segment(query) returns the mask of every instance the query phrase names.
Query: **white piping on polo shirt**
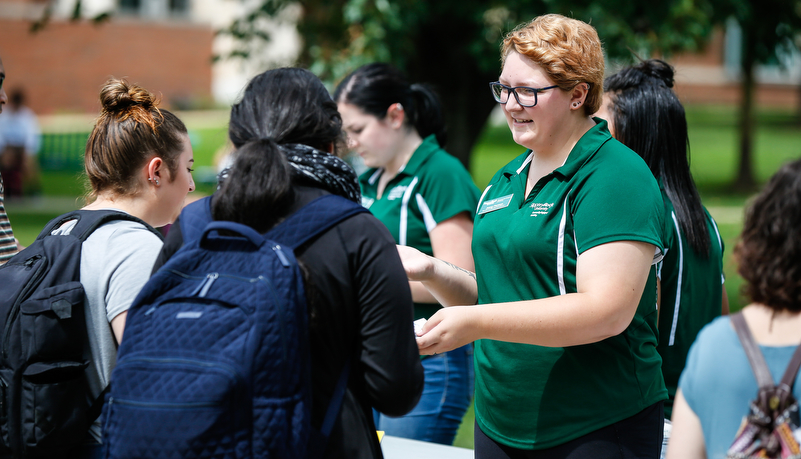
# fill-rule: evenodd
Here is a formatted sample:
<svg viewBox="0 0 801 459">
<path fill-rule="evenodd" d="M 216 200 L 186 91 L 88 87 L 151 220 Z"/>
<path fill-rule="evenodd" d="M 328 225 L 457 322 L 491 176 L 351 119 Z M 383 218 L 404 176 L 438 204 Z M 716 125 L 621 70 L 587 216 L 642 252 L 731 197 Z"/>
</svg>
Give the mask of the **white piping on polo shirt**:
<svg viewBox="0 0 801 459">
<path fill-rule="evenodd" d="M 532 161 L 534 153 L 532 151 L 520 167 L 515 173 L 519 175 L 528 164 Z"/>
<path fill-rule="evenodd" d="M 399 240 L 399 245 L 407 245 L 406 241 L 407 239 L 408 209 L 408 205 L 414 189 L 418 181 L 418 177 L 415 176 L 404 192 L 400 213 Z"/>
<path fill-rule="evenodd" d="M 368 184 L 374 185 L 376 181 L 380 176 L 383 172 L 384 170 L 385 169 L 382 168 L 378 169 L 372 174 L 368 180 Z"/>
<path fill-rule="evenodd" d="M 476 209 L 476 214 L 478 214 L 482 202 L 485 196 L 490 189 L 493 185 L 489 185 L 484 191 L 481 196 L 478 202 Z"/>
<path fill-rule="evenodd" d="M 721 252 L 723 251 L 723 245 L 721 237 L 716 223 L 711 217 L 710 220 L 715 231 L 718 241 Z M 725 276 L 721 271 L 721 283 L 722 285 L 725 281 Z"/>
<path fill-rule="evenodd" d="M 569 193 L 565 198 L 563 206 L 563 213 L 560 222 L 559 227 L 557 247 L 557 267 L 556 265 L 560 295 L 566 294 L 566 290 L 564 280 L 564 235 L 566 223 L 566 218 L 568 209 L 567 206 Z"/>
<path fill-rule="evenodd" d="M 676 296 L 672 324 L 668 346 L 674 345 L 679 313 L 681 294 L 681 290 L 683 278 L 683 250 L 679 226 L 674 212 L 671 212 L 671 216 L 673 220 L 678 241 L 679 257 L 679 266 Z"/>
<path fill-rule="evenodd" d="M 427 232 L 430 233 L 437 225 L 437 223 L 425 200 L 421 194 L 417 193 L 415 196 L 418 206 L 419 210 L 421 211 L 426 228 Z"/>
</svg>

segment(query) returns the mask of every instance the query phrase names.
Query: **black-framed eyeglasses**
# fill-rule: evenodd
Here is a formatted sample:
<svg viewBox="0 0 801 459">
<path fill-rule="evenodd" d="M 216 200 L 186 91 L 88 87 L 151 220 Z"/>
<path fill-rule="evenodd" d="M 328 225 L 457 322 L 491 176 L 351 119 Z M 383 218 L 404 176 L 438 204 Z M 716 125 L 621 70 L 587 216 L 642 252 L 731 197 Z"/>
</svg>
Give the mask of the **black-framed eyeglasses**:
<svg viewBox="0 0 801 459">
<path fill-rule="evenodd" d="M 539 92 L 550 89 L 557 88 L 559 85 L 555 85 L 541 88 L 524 87 L 526 86 L 511 87 L 504 85 L 499 82 L 493 82 L 489 83 L 494 99 L 499 103 L 503 104 L 507 103 L 510 92 L 513 94 L 518 104 L 523 107 L 533 107 L 537 105 L 537 96 Z"/>
</svg>

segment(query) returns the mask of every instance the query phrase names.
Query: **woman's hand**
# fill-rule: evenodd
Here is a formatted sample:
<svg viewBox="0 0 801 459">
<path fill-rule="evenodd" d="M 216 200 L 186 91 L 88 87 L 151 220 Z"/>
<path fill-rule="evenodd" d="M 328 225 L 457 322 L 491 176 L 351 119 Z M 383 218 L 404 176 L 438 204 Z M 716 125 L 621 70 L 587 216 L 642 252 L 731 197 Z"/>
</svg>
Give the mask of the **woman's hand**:
<svg viewBox="0 0 801 459">
<path fill-rule="evenodd" d="M 421 355 L 431 355 L 446 352 L 458 348 L 479 338 L 479 325 L 478 320 L 482 308 L 478 306 L 455 306 L 441 309 L 430 318 L 423 326 L 421 335 L 417 337 L 417 343 Z"/>
<path fill-rule="evenodd" d="M 435 267 L 433 258 L 423 253 L 418 250 L 408 246 L 397 245 L 397 249 L 409 280 L 414 281 L 422 281 L 430 279 L 433 276 Z"/>
</svg>

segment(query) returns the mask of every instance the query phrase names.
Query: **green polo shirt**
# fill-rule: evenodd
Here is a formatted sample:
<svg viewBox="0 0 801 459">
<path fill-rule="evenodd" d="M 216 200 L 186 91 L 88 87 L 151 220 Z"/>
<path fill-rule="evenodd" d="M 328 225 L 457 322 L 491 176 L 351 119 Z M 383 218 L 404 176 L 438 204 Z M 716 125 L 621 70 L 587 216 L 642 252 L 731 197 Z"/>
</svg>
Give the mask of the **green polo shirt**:
<svg viewBox="0 0 801 459">
<path fill-rule="evenodd" d="M 723 243 L 714 220 L 705 209 L 706 224 L 710 237 L 710 254 L 699 254 L 694 251 L 680 228 L 672 203 L 662 188 L 665 217 L 664 237 L 665 249 L 665 256 L 658 266 L 658 276 L 661 282 L 661 309 L 659 321 L 659 341 L 658 350 L 662 358 L 662 370 L 669 397 L 665 405 L 665 417 L 670 418 L 680 375 L 685 365 L 689 349 L 701 329 L 715 318 L 721 315 L 723 272 Z"/>
<path fill-rule="evenodd" d="M 657 183 L 642 158 L 610 136 L 605 121 L 595 118 L 597 125 L 588 131 L 571 151 L 564 165 L 538 181 L 528 196 L 524 196 L 531 151 L 527 151 L 499 171 L 483 193 L 474 226 L 473 247 L 480 304 L 511 302 L 543 298 L 576 292 L 576 267 L 578 254 L 601 244 L 622 240 L 648 242 L 658 248 L 655 261 L 661 258 L 663 217 L 662 202 Z M 561 348 L 554 348 L 489 340 L 475 342 L 476 420 L 483 432 L 498 442 L 520 449 L 542 449 L 555 446 L 636 414 L 651 405 L 667 398 L 657 351 L 656 271 L 654 266 L 632 322 L 623 333 L 597 343 Z"/>
<path fill-rule="evenodd" d="M 475 214 L 479 192 L 468 172 L 460 162 L 441 148 L 433 135 L 426 137 L 399 173 L 388 183 L 380 199 L 377 196 L 377 186 L 384 169 L 370 169 L 359 176 L 362 193 L 362 203 L 381 221 L 386 225 L 397 244 L 413 247 L 429 255 L 433 255 L 429 232 L 439 223 L 466 211 L 472 219 Z M 415 303 L 415 319 L 431 317 L 440 306 L 436 304 Z"/>
</svg>

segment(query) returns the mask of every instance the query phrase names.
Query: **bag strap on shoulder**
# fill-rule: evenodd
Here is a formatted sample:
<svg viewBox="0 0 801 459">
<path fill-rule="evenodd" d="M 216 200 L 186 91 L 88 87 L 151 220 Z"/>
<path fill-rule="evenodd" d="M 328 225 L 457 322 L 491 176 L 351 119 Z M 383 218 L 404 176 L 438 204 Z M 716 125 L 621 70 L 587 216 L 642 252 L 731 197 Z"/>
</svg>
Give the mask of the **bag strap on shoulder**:
<svg viewBox="0 0 801 459">
<path fill-rule="evenodd" d="M 760 388 L 774 386 L 774 382 L 772 376 L 762 353 L 754 340 L 750 330 L 741 312 L 730 315 L 730 319 L 733 325 L 754 373 Z"/>
<path fill-rule="evenodd" d="M 58 228 L 65 223 L 72 220 L 76 220 L 76 224 L 71 233 L 80 240 L 84 241 L 99 227 L 111 221 L 122 220 L 130 221 L 139 223 L 162 240 L 164 239 L 160 232 L 144 221 L 136 217 L 121 211 L 113 210 L 76 210 L 62 215 L 51 220 L 45 227 L 36 239 L 41 239 L 51 234 L 52 231 Z"/>
<path fill-rule="evenodd" d="M 200 239 L 207 224 L 211 223 L 213 219 L 211 212 L 211 196 L 208 196 L 187 205 L 182 209 L 180 216 L 180 227 L 184 245 Z"/>
<path fill-rule="evenodd" d="M 324 195 L 313 200 L 297 211 L 289 216 L 283 221 L 265 234 L 265 238 L 277 241 L 294 250 L 338 223 L 354 215 L 368 210 L 359 204 L 337 195 Z"/>
<path fill-rule="evenodd" d="M 786 370 L 779 384 L 787 386 L 790 390 L 792 388 L 798 372 L 801 367 L 801 343 L 796 349 L 793 354 Z"/>
<path fill-rule="evenodd" d="M 760 388 L 774 386 L 774 382 L 769 369 L 763 355 L 754 339 L 741 311 L 731 315 L 730 319 L 741 342 L 752 369 L 755 375 Z M 798 371 L 801 367 L 801 344 L 796 349 L 779 384 L 785 385 L 789 390 L 793 387 Z"/>
<path fill-rule="evenodd" d="M 286 218 L 280 223 L 263 235 L 268 239 L 277 241 L 293 250 L 340 222 L 355 214 L 369 211 L 359 204 L 337 195 L 324 195 L 313 200 Z M 214 221 L 211 212 L 211 197 L 206 197 L 186 206 L 182 211 L 180 217 L 180 226 L 183 238 L 185 244 L 200 239 L 207 225 Z"/>
</svg>

